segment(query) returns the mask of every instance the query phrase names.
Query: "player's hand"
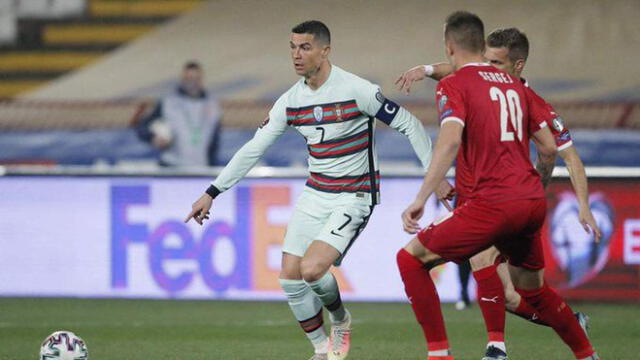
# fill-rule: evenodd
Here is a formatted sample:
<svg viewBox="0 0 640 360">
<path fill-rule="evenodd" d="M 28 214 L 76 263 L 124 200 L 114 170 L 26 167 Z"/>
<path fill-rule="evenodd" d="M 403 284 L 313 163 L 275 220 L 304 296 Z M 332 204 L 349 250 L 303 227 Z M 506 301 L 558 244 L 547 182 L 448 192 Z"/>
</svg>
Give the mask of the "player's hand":
<svg viewBox="0 0 640 360">
<path fill-rule="evenodd" d="M 161 150 L 168 148 L 171 145 L 172 141 L 164 137 L 155 135 L 157 136 L 153 136 L 152 141 L 152 145 L 157 148 Z"/>
<path fill-rule="evenodd" d="M 192 210 L 183 222 L 187 223 L 192 217 L 199 225 L 203 225 L 204 220 L 209 219 L 210 209 L 212 205 L 213 198 L 209 195 L 205 193 L 198 200 L 192 204 Z"/>
<path fill-rule="evenodd" d="M 590 209 L 586 208 L 587 209 L 579 209 L 579 220 L 582 225 L 584 229 L 587 233 L 592 233 L 594 236 L 595 242 L 598 243 L 601 241 L 602 235 L 600 230 L 596 222 Z"/>
<path fill-rule="evenodd" d="M 438 186 L 435 192 L 438 199 L 439 200 L 452 200 L 456 194 L 455 189 L 445 178 Z"/>
<path fill-rule="evenodd" d="M 416 200 L 402 213 L 402 218 L 404 231 L 410 234 L 414 234 L 420 231 L 421 228 L 418 221 L 422 216 L 424 212 L 424 202 Z"/>
<path fill-rule="evenodd" d="M 395 83 L 399 91 L 403 91 L 407 94 L 409 94 L 413 83 L 425 79 L 426 75 L 425 69 L 423 65 L 419 65 L 406 71 L 397 79 Z"/>
</svg>

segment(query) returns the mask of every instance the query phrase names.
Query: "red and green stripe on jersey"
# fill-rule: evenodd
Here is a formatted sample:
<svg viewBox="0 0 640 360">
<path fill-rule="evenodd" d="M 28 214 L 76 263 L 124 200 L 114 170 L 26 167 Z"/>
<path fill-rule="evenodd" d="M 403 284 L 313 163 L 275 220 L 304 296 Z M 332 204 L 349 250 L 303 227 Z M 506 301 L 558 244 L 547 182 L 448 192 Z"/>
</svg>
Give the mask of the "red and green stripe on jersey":
<svg viewBox="0 0 640 360">
<path fill-rule="evenodd" d="M 323 124 L 339 123 L 356 119 L 363 115 L 357 105 L 355 100 L 349 100 L 347 101 L 324 104 L 319 104 L 296 108 L 286 108 L 287 124 L 291 126 L 311 126 Z"/>
<path fill-rule="evenodd" d="M 335 193 L 350 192 L 355 193 L 355 192 L 378 193 L 380 176 L 377 170 L 374 175 L 369 173 L 357 176 L 349 176 L 333 177 L 318 173 L 311 173 L 306 183 L 307 186 L 319 191 Z M 371 179 L 376 179 L 372 189 Z"/>
<path fill-rule="evenodd" d="M 326 141 L 321 143 L 308 145 L 309 154 L 313 157 L 318 159 L 335 158 L 344 156 L 354 154 L 367 149 L 370 144 L 370 137 L 368 129 L 365 130 L 353 135 L 342 138 Z"/>
</svg>

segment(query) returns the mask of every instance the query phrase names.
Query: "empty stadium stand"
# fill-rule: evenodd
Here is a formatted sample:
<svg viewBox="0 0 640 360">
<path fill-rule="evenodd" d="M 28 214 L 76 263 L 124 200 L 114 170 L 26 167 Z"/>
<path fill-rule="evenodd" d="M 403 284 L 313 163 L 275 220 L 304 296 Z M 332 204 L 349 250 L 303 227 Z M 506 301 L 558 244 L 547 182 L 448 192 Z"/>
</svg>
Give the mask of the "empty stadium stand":
<svg viewBox="0 0 640 360">
<path fill-rule="evenodd" d="M 204 65 L 208 90 L 223 100 L 224 119 L 219 164 L 224 164 L 251 135 L 277 97 L 297 80 L 289 60 L 288 41 L 290 27 L 311 17 L 325 21 L 333 31 L 332 60 L 336 64 L 381 85 L 386 95 L 400 101 L 421 119 L 434 137 L 436 128 L 432 81 L 416 84 L 410 97 L 395 91 L 394 82 L 400 72 L 416 64 L 443 61 L 442 21 L 449 12 L 463 8 L 476 12 L 484 19 L 487 30 L 515 25 L 525 31 L 531 40 L 531 52 L 525 73 L 533 87 L 555 105 L 574 135 L 575 142 L 587 165 L 640 166 L 640 68 L 636 63 L 640 38 L 640 2 L 631 0 L 604 2 L 593 0 L 570 0 L 552 3 L 524 0 L 504 5 L 504 1 L 488 0 L 482 2 L 414 0 L 349 1 L 331 0 L 316 2 L 300 0 L 246 1 L 224 0 L 209 1 L 181 0 L 87 0 L 81 13 L 63 12 L 52 18 L 20 17 L 16 44 L 3 46 L 0 55 L 0 97 L 19 95 L 15 99 L 0 101 L 0 163 L 93 164 L 100 161 L 115 164 L 131 161 L 153 162 L 155 152 L 136 138 L 131 127 L 155 99 L 171 89 L 183 62 L 195 58 Z M 410 147 L 401 136 L 381 125 L 377 139 L 381 160 L 417 165 Z M 303 166 L 306 154 L 301 137 L 289 131 L 277 146 L 291 147 L 292 151 L 270 151 L 263 161 L 268 165 Z"/>
<path fill-rule="evenodd" d="M 51 80 L 95 62 L 110 51 L 148 32 L 157 26 L 178 15 L 195 7 L 201 1 L 193 0 L 75 0 L 69 1 L 53 0 L 45 1 L 36 0 L 14 2 L 16 27 L 13 41 L 6 40 L 5 45 L 0 48 L 0 97 L 11 97 L 42 86 Z"/>
</svg>

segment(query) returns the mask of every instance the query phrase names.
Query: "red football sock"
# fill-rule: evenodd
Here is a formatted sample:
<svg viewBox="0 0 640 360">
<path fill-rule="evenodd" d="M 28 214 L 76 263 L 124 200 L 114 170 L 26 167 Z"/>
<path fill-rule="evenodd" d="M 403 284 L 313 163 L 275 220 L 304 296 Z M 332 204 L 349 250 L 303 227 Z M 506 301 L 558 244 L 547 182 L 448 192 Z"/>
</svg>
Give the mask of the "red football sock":
<svg viewBox="0 0 640 360">
<path fill-rule="evenodd" d="M 514 311 L 508 310 L 511 313 L 533 323 L 545 326 L 550 326 L 546 322 L 542 320 L 533 307 L 526 302 L 522 297 L 518 306 Z"/>
<path fill-rule="evenodd" d="M 529 290 L 515 289 L 520 293 L 524 300 L 536 309 L 542 320 L 549 324 L 561 338 L 571 349 L 577 359 L 587 358 L 595 353 L 593 348 L 574 315 L 572 310 L 564 301 L 564 300 L 545 284 L 541 288 L 534 290 Z"/>
<path fill-rule="evenodd" d="M 441 310 L 439 297 L 428 270 L 424 268 L 423 263 L 414 257 L 402 248 L 397 255 L 397 262 L 400 273 L 405 286 L 405 291 L 414 311 L 417 320 L 422 327 L 429 351 L 445 350 L 449 348 L 444 322 Z"/>
<path fill-rule="evenodd" d="M 505 309 L 504 288 L 496 270 L 496 266 L 494 265 L 472 272 L 477 283 L 478 303 L 482 313 L 487 331 L 488 335 L 488 341 L 504 342 L 505 316 Z"/>
</svg>

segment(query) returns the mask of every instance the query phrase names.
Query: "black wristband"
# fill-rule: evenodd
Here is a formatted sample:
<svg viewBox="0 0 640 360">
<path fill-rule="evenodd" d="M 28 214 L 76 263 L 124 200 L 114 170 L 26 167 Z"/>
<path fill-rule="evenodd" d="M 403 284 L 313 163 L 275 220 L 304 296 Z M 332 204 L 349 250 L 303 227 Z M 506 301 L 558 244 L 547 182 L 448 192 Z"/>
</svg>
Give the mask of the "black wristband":
<svg viewBox="0 0 640 360">
<path fill-rule="evenodd" d="M 207 188 L 206 193 L 209 195 L 214 199 L 218 196 L 221 192 L 218 188 L 213 185 L 211 185 Z"/>
</svg>

